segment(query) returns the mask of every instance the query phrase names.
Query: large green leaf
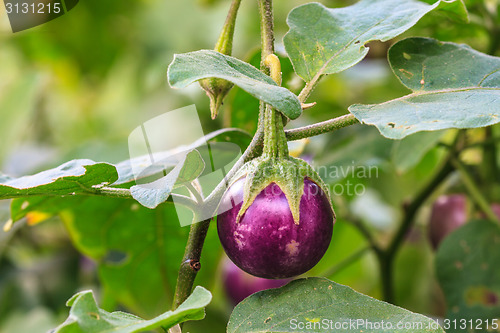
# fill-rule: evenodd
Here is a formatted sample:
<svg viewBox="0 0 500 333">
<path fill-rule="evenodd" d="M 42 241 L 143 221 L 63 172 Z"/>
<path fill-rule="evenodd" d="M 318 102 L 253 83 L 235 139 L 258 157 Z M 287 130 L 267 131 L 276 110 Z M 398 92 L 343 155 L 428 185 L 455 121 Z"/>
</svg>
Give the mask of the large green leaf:
<svg viewBox="0 0 500 333">
<path fill-rule="evenodd" d="M 338 331 L 347 332 L 444 332 L 435 321 L 426 317 L 372 298 L 361 294 L 346 286 L 337 284 L 324 278 L 307 278 L 293 281 L 283 287 L 259 292 L 249 297 L 236 306 L 229 321 L 227 332 L 231 333 L 268 332 L 334 332 Z M 409 329 L 403 325 L 414 325 Z"/>
<path fill-rule="evenodd" d="M 121 312 L 113 312 L 111 313 L 99 308 L 91 291 L 86 291 L 80 292 L 75 295 L 67 302 L 67 306 L 71 306 L 69 317 L 65 322 L 55 329 L 53 333 L 134 333 L 147 331 L 162 327 L 167 329 L 185 321 L 192 320 L 199 320 L 205 317 L 204 309 L 210 302 L 212 297 L 209 291 L 198 285 L 191 295 L 175 311 L 168 311 L 150 320 L 145 320 L 132 314 Z"/>
<path fill-rule="evenodd" d="M 413 90 L 412 94 L 380 104 L 368 105 L 354 105 L 348 108 L 360 122 L 375 125 L 386 138 L 399 139 L 416 132 L 453 128 L 472 128 L 488 126 L 500 122 L 500 58 L 487 55 L 474 50 L 466 45 L 440 42 L 430 38 L 409 38 L 395 44 L 389 51 L 389 59 L 394 72 L 405 86 Z"/>
<path fill-rule="evenodd" d="M 446 237 L 439 248 L 435 261 L 437 276 L 446 298 L 447 306 L 447 317 L 451 320 L 457 320 L 457 326 L 445 327 L 448 332 L 463 332 L 466 330 L 460 329 L 461 321 L 465 320 L 469 332 L 482 332 L 486 329 L 483 325 L 487 319 L 492 320 L 500 317 L 500 226 L 493 222 L 482 220 L 469 222 Z M 472 330 L 469 321 L 472 320 Z"/>
<path fill-rule="evenodd" d="M 238 129 L 230 128 L 213 132 L 199 139 L 190 145 L 181 147 L 174 150 L 158 152 L 145 156 L 141 156 L 119 163 L 115 166 L 107 163 L 99 163 L 85 159 L 69 161 L 56 168 L 44 171 L 34 175 L 17 178 L 12 178 L 0 172 L 0 199 L 15 198 L 46 195 L 51 196 L 73 195 L 82 194 L 107 196 L 99 190 L 104 186 L 112 185 L 116 186 L 129 187 L 131 183 L 137 180 L 138 185 L 131 188 L 131 195 L 140 203 L 149 208 L 154 208 L 167 200 L 173 188 L 195 179 L 203 172 L 205 163 L 196 148 L 207 148 L 207 142 L 235 142 L 233 151 L 245 149 L 250 140 L 250 136 L 244 131 Z M 144 170 L 138 175 L 134 174 L 134 169 L 141 169 L 136 166 L 140 166 Z M 161 161 L 157 166 L 150 160 Z M 18 219 L 14 212 L 13 217 L 14 222 Z M 40 201 L 44 203 L 44 200 L 34 200 L 33 203 Z"/>
<path fill-rule="evenodd" d="M 106 163 L 97 163 L 90 160 L 72 160 L 56 168 L 38 173 L 39 174 L 13 179 L 3 179 L 7 181 L 0 184 L 0 199 L 41 195 L 69 195 L 83 193 L 94 193 L 97 187 L 113 183 L 119 178 L 115 167 Z"/>
<path fill-rule="evenodd" d="M 468 15 L 462 1 L 437 1 L 433 6 L 416 0 L 363 0 L 349 7 L 330 9 L 318 3 L 311 3 L 297 7 L 290 12 L 287 21 L 290 29 L 284 38 L 285 47 L 297 73 L 307 82 L 311 81 L 315 76 L 340 72 L 356 64 L 365 57 L 369 49 L 364 45 L 370 41 L 376 40 L 387 41 L 406 31 L 418 22 L 420 18 L 432 10 L 438 8 L 449 10 L 466 19 Z"/>
<path fill-rule="evenodd" d="M 170 65 L 168 71 L 168 78 L 170 85 L 174 88 L 183 88 L 196 81 L 206 78 L 217 78 L 224 79 L 233 83 L 257 98 L 271 105 L 278 110 L 291 119 L 296 119 L 302 113 L 302 107 L 297 97 L 290 91 L 285 88 L 279 86 L 269 77 L 251 65 L 240 60 L 211 50 L 203 50 L 182 54 L 176 54 L 173 61 Z"/>
</svg>

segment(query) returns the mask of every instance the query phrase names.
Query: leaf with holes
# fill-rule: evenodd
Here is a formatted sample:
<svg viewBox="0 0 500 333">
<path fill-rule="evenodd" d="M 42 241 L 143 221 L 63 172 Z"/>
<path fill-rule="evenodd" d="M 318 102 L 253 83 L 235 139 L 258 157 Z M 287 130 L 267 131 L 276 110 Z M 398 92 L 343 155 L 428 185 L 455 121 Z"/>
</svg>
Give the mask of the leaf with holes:
<svg viewBox="0 0 500 333">
<path fill-rule="evenodd" d="M 389 50 L 389 61 L 394 72 L 405 86 L 414 91 L 412 94 L 385 103 L 370 105 L 353 105 L 348 109 L 360 122 L 376 126 L 383 136 L 393 139 L 400 139 L 418 131 L 430 131 L 451 128 L 474 128 L 488 126 L 500 122 L 500 58 L 487 55 L 474 50 L 466 45 L 440 42 L 430 38 L 408 38 L 397 43 Z"/>
<path fill-rule="evenodd" d="M 461 1 L 437 1 L 433 6 L 416 0 L 362 0 L 352 6 L 341 8 L 328 8 L 318 3 L 311 3 L 300 6 L 291 11 L 287 20 L 290 29 L 284 38 L 284 45 L 297 74 L 307 82 L 320 75 L 338 73 L 358 63 L 367 55 L 369 48 L 364 45 L 373 40 L 387 41 L 401 34 L 417 23 L 419 19 L 429 12 L 437 8 L 443 9 L 451 12 L 467 21 L 467 13 L 465 7 Z"/>
<path fill-rule="evenodd" d="M 189 297 L 174 311 L 168 311 L 150 320 L 146 320 L 131 314 L 117 311 L 111 313 L 99 308 L 96 302 L 92 291 L 83 291 L 78 293 L 68 300 L 67 305 L 71 307 L 70 314 L 67 320 L 53 331 L 55 333 L 79 333 L 83 332 L 102 333 L 107 333 L 111 332 L 120 333 L 133 333 L 149 331 L 158 328 L 162 328 L 167 329 L 183 322 L 191 320 L 202 320 L 205 316 L 204 308 L 210 303 L 212 297 L 209 291 L 198 285 Z"/>
<path fill-rule="evenodd" d="M 409 332 L 399 326 L 407 324 L 421 324 L 421 328 L 412 329 L 412 333 L 427 332 L 444 332 L 435 321 L 429 318 L 361 294 L 346 286 L 340 285 L 324 278 L 307 278 L 293 281 L 281 288 L 268 290 L 256 293 L 239 303 L 233 311 L 227 329 L 227 333 L 274 332 L 333 332 L 342 330 L 344 332 L 359 332 L 363 331 L 376 332 Z M 382 320 L 384 324 L 376 329 L 364 327 L 363 323 L 368 322 L 381 324 Z M 355 323 L 354 328 L 350 323 Z M 344 325 L 339 327 L 334 325 Z"/>
<path fill-rule="evenodd" d="M 119 178 L 115 167 L 106 163 L 99 163 L 89 160 L 73 160 L 53 169 L 44 171 L 34 175 L 14 179 L 3 177 L 0 187 L 0 199 L 3 199 L 41 195 L 68 195 L 84 193 L 91 194 L 95 193 L 98 188 L 104 185 L 112 184 Z"/>
<path fill-rule="evenodd" d="M 170 65 L 168 71 L 168 78 L 170 85 L 174 88 L 183 88 L 196 81 L 207 78 L 218 78 L 230 81 L 256 98 L 269 104 L 291 119 L 296 119 L 302 113 L 302 107 L 297 97 L 292 92 L 285 88 L 279 86 L 269 77 L 251 65 L 240 60 L 211 50 L 202 50 L 183 54 L 176 54 L 173 61 Z"/>
<path fill-rule="evenodd" d="M 470 320 L 474 323 L 472 332 L 482 332 L 486 329 L 484 325 L 487 320 L 500 318 L 500 226 L 494 222 L 483 220 L 470 222 L 451 233 L 443 240 L 437 252 L 435 264 L 438 280 L 446 297 L 447 309 L 447 317 L 451 320 Z M 446 332 L 463 332 L 452 327 Z"/>
</svg>

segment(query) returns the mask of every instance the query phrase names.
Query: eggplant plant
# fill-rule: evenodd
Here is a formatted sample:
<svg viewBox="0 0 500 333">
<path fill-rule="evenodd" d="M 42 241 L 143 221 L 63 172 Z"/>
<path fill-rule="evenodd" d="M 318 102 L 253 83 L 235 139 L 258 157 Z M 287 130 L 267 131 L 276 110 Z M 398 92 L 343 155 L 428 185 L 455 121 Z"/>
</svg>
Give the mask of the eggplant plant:
<svg viewBox="0 0 500 333">
<path fill-rule="evenodd" d="M 235 31 L 241 0 L 232 0 L 215 49 L 176 54 L 168 67 L 166 81 L 176 90 L 196 83 L 207 93 L 212 119 L 230 116 L 233 91 L 259 102 L 257 107 L 246 113 L 257 122 L 254 134 L 232 127 L 221 128 L 192 144 L 184 157 L 170 160 L 169 174 L 147 169 L 140 180 L 132 171 L 145 161 L 141 156 L 116 164 L 85 159 L 72 160 L 50 170 L 18 178 L 0 173 L 0 199 L 10 199 L 10 219 L 3 229 L 7 232 L 25 218 L 40 222 L 51 216 L 60 216 L 77 251 L 98 262 L 99 279 L 103 286 L 102 309 L 91 291 L 81 291 L 68 300 L 69 317 L 51 332 L 182 332 L 209 331 L 211 312 L 204 313 L 213 298 L 208 281 L 217 279 L 218 251 L 202 250 L 211 244 L 220 244 L 232 262 L 247 273 L 263 279 L 294 279 L 282 287 L 260 291 L 245 298 L 233 308 L 226 326 L 227 332 L 462 332 L 497 331 L 500 324 L 500 225 L 491 205 L 497 198 L 499 168 L 496 125 L 500 120 L 500 59 L 494 55 L 500 48 L 500 13 L 498 1 L 473 2 L 484 16 L 470 15 L 462 0 L 362 0 L 350 6 L 334 8 L 315 2 L 297 6 L 287 16 L 288 31 L 280 41 L 275 38 L 273 0 L 257 0 L 261 43 L 257 66 L 232 56 Z M 440 150 L 433 169 L 427 170 L 398 212 L 400 220 L 390 232 L 382 234 L 333 190 L 331 176 L 317 171 L 314 163 L 293 155 L 291 142 L 324 135 L 339 143 L 347 128 L 361 129 L 348 140 L 370 149 L 370 143 L 383 141 L 395 161 L 404 156 L 400 171 L 417 166 L 431 150 Z M 435 251 L 435 272 L 446 301 L 446 311 L 438 322 L 430 311 L 421 314 L 399 307 L 395 278 L 403 245 L 410 241 L 426 203 L 456 185 L 471 199 L 471 220 L 465 211 L 465 195 L 451 205 L 460 212 L 448 212 L 438 198 L 429 227 Z M 341 115 L 306 125 L 307 118 L 323 102 L 314 90 L 329 78 L 363 62 L 374 45 L 388 45 L 387 60 L 392 72 L 409 94 L 375 104 L 353 104 Z M 428 15 L 459 24 L 483 19 L 492 42 L 488 55 L 466 45 L 427 37 L 410 37 L 408 31 Z M 207 166 L 200 142 L 238 142 L 243 148 L 243 153 L 209 194 L 197 180 Z M 372 276 L 379 291 L 369 296 L 334 281 L 336 274 L 369 254 L 375 259 Z M 340 251 L 336 234 L 339 222 L 354 227 L 366 245 L 338 262 L 329 262 L 328 248 Z M 179 227 L 175 205 L 179 204 L 191 211 L 194 220 L 189 227 Z M 474 165 L 464 156 L 471 151 L 484 155 L 485 165 Z M 337 155 L 340 160 L 358 152 L 349 144 Z M 115 311 L 117 305 L 141 315 Z M 286 64 L 294 79 L 284 80 Z M 367 216 L 383 213 L 369 209 Z M 200 326 L 188 326 L 199 320 Z M 337 149 L 326 144 L 324 149 Z"/>
</svg>

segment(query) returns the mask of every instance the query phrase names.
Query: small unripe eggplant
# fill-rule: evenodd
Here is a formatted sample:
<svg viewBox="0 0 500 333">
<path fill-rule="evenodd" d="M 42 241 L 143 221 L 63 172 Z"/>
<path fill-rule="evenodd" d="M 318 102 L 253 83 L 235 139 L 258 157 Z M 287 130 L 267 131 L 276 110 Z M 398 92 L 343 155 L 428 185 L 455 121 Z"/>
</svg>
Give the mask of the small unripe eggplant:
<svg viewBox="0 0 500 333">
<path fill-rule="evenodd" d="M 466 196 L 462 194 L 456 194 L 452 195 L 445 195 L 441 196 L 434 202 L 429 223 L 428 233 L 432 245 L 435 250 L 438 247 L 440 243 L 449 233 L 463 225 L 467 220 L 467 203 Z"/>
<path fill-rule="evenodd" d="M 239 268 L 230 260 L 226 259 L 223 268 L 223 278 L 224 288 L 229 299 L 233 305 L 236 305 L 249 296 L 259 291 L 281 287 L 290 281 L 290 279 L 279 279 L 281 280 L 266 279 L 253 276 L 245 272 Z"/>
</svg>

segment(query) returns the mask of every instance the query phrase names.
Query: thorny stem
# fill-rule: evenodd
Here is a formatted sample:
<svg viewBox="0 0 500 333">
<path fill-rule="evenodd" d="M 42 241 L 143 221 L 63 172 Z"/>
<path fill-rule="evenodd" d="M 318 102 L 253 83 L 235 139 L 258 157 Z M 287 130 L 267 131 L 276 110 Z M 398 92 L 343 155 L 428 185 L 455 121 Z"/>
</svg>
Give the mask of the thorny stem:
<svg viewBox="0 0 500 333">
<path fill-rule="evenodd" d="M 200 258 L 204 242 L 210 223 L 210 219 L 201 222 L 193 224 L 190 230 L 185 252 L 181 266 L 179 270 L 173 305 L 174 310 L 190 295 L 197 273 L 201 267 L 200 262 Z M 254 155 L 263 138 L 263 117 L 262 112 L 263 108 L 261 104 L 261 111 L 259 115 L 259 128 L 248 148 L 226 176 L 224 181 L 222 181 L 206 199 L 203 204 L 203 208 L 208 208 L 214 211 L 227 185 L 226 182 L 233 177 L 239 168 Z M 264 65 L 264 61 L 267 56 L 274 53 L 274 42 L 273 23 L 272 0 L 259 0 L 259 9 L 261 20 L 262 60 L 262 65 Z"/>
<path fill-rule="evenodd" d="M 173 309 L 175 309 L 187 299 L 191 293 L 196 276 L 201 267 L 200 259 L 204 242 L 205 240 L 210 223 L 210 218 L 201 222 L 192 224 L 190 230 L 185 251 L 179 271 L 177 281 L 173 304 Z"/>
<path fill-rule="evenodd" d="M 283 119 L 281 114 L 269 105 L 265 105 L 264 122 L 264 149 L 263 154 L 269 158 L 277 158 L 286 159 L 289 155 L 286 136 L 283 127 Z M 275 82 L 279 85 L 281 84 L 281 67 L 280 62 L 277 56 L 273 54 L 269 54 L 264 61 L 264 65 L 268 67 L 271 76 Z"/>
<path fill-rule="evenodd" d="M 261 68 L 265 67 L 264 62 L 267 56 L 274 53 L 274 24 L 273 17 L 272 0 L 258 0 L 259 11 L 260 17 L 261 39 Z"/>
<path fill-rule="evenodd" d="M 211 219 L 192 224 L 190 230 L 183 259 L 179 270 L 173 304 L 173 309 L 175 309 L 187 299 L 191 293 L 197 273 L 201 267 L 200 260 L 202 250 Z M 225 178 L 204 201 L 197 206 L 206 213 L 207 209 L 211 209 L 215 213 L 216 205 L 220 200 L 227 186 L 226 181 L 232 178 L 238 170 L 249 158 L 254 152 L 262 141 L 262 134 L 259 130 L 244 153 L 228 173 Z"/>
<path fill-rule="evenodd" d="M 288 140 L 291 141 L 302 139 L 308 137 L 314 136 L 329 132 L 349 126 L 355 124 L 359 122 L 352 114 L 347 114 L 342 116 L 318 123 L 311 125 L 289 130 L 285 131 Z"/>
</svg>

